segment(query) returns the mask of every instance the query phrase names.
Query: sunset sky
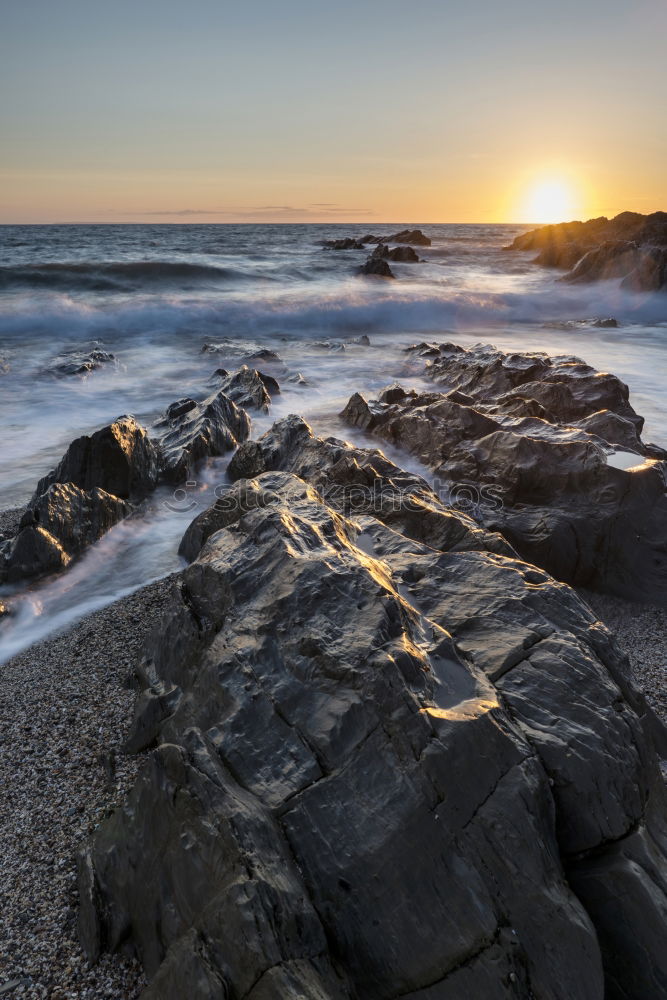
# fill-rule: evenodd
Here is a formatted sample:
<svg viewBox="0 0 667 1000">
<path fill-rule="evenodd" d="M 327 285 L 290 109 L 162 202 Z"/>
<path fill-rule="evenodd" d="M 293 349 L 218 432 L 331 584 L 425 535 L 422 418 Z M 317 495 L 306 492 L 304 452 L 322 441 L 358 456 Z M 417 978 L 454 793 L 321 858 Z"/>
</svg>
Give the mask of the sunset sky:
<svg viewBox="0 0 667 1000">
<path fill-rule="evenodd" d="M 399 222 L 550 221 L 548 209 L 576 217 L 667 209 L 667 75 L 665 70 L 666 0 L 558 0 L 464 0 L 338 0 L 333 4 L 314 0 L 133 0 L 19 0 L 4 3 L 0 31 L 0 222 L 394 221 Z"/>
</svg>

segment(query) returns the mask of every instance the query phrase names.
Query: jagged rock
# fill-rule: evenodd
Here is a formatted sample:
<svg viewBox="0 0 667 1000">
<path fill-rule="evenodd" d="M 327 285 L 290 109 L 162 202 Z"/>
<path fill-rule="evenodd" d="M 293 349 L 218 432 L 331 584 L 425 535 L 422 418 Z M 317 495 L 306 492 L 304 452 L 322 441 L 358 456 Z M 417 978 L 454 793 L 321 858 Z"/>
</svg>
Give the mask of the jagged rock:
<svg viewBox="0 0 667 1000">
<path fill-rule="evenodd" d="M 664 287 L 667 281 L 667 213 L 657 212 L 647 216 L 626 211 L 611 220 L 603 217 L 582 222 L 574 222 L 542 227 L 520 235 L 505 250 L 540 250 L 535 262 L 544 266 L 559 267 L 569 271 L 564 280 L 575 282 L 622 277 L 625 288 L 637 291 L 653 291 Z"/>
<path fill-rule="evenodd" d="M 324 439 L 315 436 L 307 423 L 299 416 L 291 415 L 278 421 L 257 441 L 248 441 L 241 445 L 228 466 L 228 476 L 233 480 L 253 478 L 268 470 L 288 471 L 306 480 L 318 489 L 333 508 L 352 516 L 367 512 L 418 541 L 424 541 L 441 550 L 473 548 L 510 556 L 516 554 L 499 534 L 480 530 L 471 517 L 447 507 L 422 478 L 398 467 L 380 451 L 360 448 L 332 437 Z M 225 504 L 216 504 L 193 521 L 183 540 L 181 554 L 192 558 L 193 545 L 216 529 L 217 517 L 224 516 Z"/>
<path fill-rule="evenodd" d="M 665 801 L 644 703 L 626 681 L 627 665 L 608 633 L 574 593 L 531 566 L 481 549 L 443 551 L 403 536 L 369 512 L 345 517 L 322 493 L 291 473 L 269 472 L 252 483 L 237 483 L 226 498 L 226 524 L 206 536 L 202 550 L 177 584 L 145 658 L 144 680 L 164 701 L 152 718 L 155 747 L 125 805 L 100 824 L 80 862 L 80 932 L 89 958 L 106 949 L 136 950 L 150 980 L 146 1000 L 231 997 L 396 1000 L 400 998 L 547 997 L 557 1000 L 645 999 L 667 990 L 664 895 L 667 890 L 664 829 Z M 267 457 L 301 468 L 318 488 L 324 476 L 369 473 L 385 457 L 314 436 L 294 417 L 278 423 L 260 447 Z M 393 467 L 397 482 L 416 479 Z"/>
<path fill-rule="evenodd" d="M 358 274 L 363 275 L 376 276 L 388 278 L 396 278 L 386 260 L 369 257 L 365 263 L 358 269 Z"/>
<path fill-rule="evenodd" d="M 270 397 L 281 394 L 280 386 L 278 382 L 274 377 L 259 370 L 256 370 L 259 377 L 263 383 Z"/>
<path fill-rule="evenodd" d="M 257 409 L 268 413 L 271 398 L 264 380 L 270 376 L 262 377 L 258 371 L 244 365 L 237 371 L 226 376 L 219 387 L 224 394 L 240 407 Z M 277 382 L 273 378 L 271 381 L 277 386 Z"/>
<path fill-rule="evenodd" d="M 285 374 L 288 370 L 282 358 L 275 352 L 269 349 L 261 349 L 252 353 L 244 355 L 241 360 L 245 364 L 255 368 L 257 363 L 261 363 L 279 373 Z"/>
<path fill-rule="evenodd" d="M 192 410 L 197 406 L 197 402 L 191 398 L 183 398 L 167 406 L 166 415 L 167 420 L 173 420 Z"/>
<path fill-rule="evenodd" d="M 31 502 L 20 523 L 17 536 L 0 547 L 0 580 L 11 582 L 59 571 L 67 567 L 73 559 L 132 511 L 130 504 L 98 487 L 86 491 L 71 483 L 54 483 Z"/>
<path fill-rule="evenodd" d="M 418 262 L 421 260 L 411 246 L 399 246 L 391 249 L 385 244 L 381 244 L 372 252 L 371 259 L 384 259 L 396 262 L 402 262 L 407 263 Z"/>
<path fill-rule="evenodd" d="M 339 238 L 341 239 L 328 240 L 324 241 L 322 245 L 327 249 L 340 250 L 361 250 L 365 249 L 364 242 L 353 238 Z"/>
<path fill-rule="evenodd" d="M 597 328 L 618 328 L 619 324 L 617 320 L 611 316 L 607 318 L 599 318 L 594 320 L 591 325 Z"/>
<path fill-rule="evenodd" d="M 56 377 L 79 376 L 86 376 L 92 372 L 99 369 L 108 364 L 115 364 L 116 360 L 114 354 L 99 348 L 85 352 L 77 351 L 69 353 L 57 359 L 43 373 Z"/>
<path fill-rule="evenodd" d="M 430 246 L 432 241 L 421 230 L 417 229 L 410 230 L 406 229 L 384 239 L 384 242 L 415 245 L 422 246 Z"/>
<path fill-rule="evenodd" d="M 90 435 L 81 436 L 71 443 L 59 465 L 38 483 L 32 503 L 53 483 L 71 483 L 86 492 L 98 487 L 106 492 L 122 499 L 141 498 L 151 491 L 157 483 L 159 464 L 159 451 L 146 432 L 132 416 L 122 416 L 112 423 Z"/>
<path fill-rule="evenodd" d="M 176 483 L 185 481 L 194 471 L 197 463 L 208 457 L 221 455 L 237 447 L 238 443 L 245 440 L 250 432 L 250 419 L 245 411 L 236 405 L 223 390 L 219 390 L 197 405 L 171 418 L 168 414 L 155 424 L 159 434 L 159 443 L 162 456 L 161 475 L 164 480 Z"/>
<path fill-rule="evenodd" d="M 483 489 L 500 500 L 497 504 L 473 505 L 480 525 L 503 534 L 520 554 L 564 581 L 654 603 L 667 604 L 667 466 L 664 451 L 641 442 L 642 419 L 630 406 L 627 387 L 613 375 L 597 372 L 575 357 L 550 358 L 541 354 L 507 354 L 481 346 L 465 352 L 443 344 L 434 360 L 426 362 L 428 375 L 451 391 L 438 393 L 404 393 L 394 386 L 370 403 L 358 394 L 352 396 L 342 414 L 345 420 L 416 454 L 456 493 L 469 487 L 477 497 Z M 619 449 L 638 456 L 627 468 L 616 468 L 612 454 Z"/>
</svg>

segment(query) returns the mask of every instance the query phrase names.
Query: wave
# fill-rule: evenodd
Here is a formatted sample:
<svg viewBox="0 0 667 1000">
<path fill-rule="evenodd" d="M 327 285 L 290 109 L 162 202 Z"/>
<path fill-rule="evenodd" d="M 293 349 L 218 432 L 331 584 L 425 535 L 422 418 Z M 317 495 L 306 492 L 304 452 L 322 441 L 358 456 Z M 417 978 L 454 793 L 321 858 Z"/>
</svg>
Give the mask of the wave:
<svg viewBox="0 0 667 1000">
<path fill-rule="evenodd" d="M 255 280 L 256 276 L 239 269 L 178 261 L 146 260 L 148 261 L 84 262 L 47 262 L 29 266 L 13 265 L 0 267 L 0 289 L 42 288 L 75 291 L 127 291 L 166 285 L 171 287 L 224 283 Z"/>
<path fill-rule="evenodd" d="M 667 294 L 642 295 L 621 290 L 614 281 L 585 286 L 565 286 L 542 281 L 529 289 L 478 292 L 424 283 L 403 284 L 403 288 L 361 283 L 352 278 L 336 284 L 313 282 L 309 289 L 272 286 L 272 292 L 246 294 L 228 292 L 223 300 L 214 295 L 135 296 L 131 302 L 114 303 L 86 302 L 65 295 L 55 296 L 48 304 L 29 294 L 0 313 L 0 338 L 30 340 L 48 338 L 52 347 L 59 337 L 109 338 L 113 341 L 138 338 L 150 340 L 173 336 L 201 337 L 202 341 L 214 336 L 306 337 L 350 332 L 427 333 L 485 330 L 508 324 L 539 324 L 615 316 L 622 325 L 660 326 L 667 322 Z"/>
</svg>

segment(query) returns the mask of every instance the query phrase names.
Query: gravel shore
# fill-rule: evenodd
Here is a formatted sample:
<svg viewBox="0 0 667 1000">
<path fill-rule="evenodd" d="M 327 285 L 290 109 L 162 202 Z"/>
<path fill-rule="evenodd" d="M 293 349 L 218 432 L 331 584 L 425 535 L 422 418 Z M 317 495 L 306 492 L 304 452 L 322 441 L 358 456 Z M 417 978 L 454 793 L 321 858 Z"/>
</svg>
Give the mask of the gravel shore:
<svg viewBox="0 0 667 1000">
<path fill-rule="evenodd" d="M 591 607 L 601 620 L 616 636 L 622 649 L 629 657 L 633 678 L 660 719 L 667 725 L 667 609 L 649 605 L 631 603 L 622 599 L 581 590 L 580 595 Z"/>
<path fill-rule="evenodd" d="M 108 955 L 89 970 L 76 938 L 76 907 L 75 854 L 102 817 L 121 801 L 133 782 L 143 758 L 123 756 L 120 749 L 131 718 L 135 694 L 128 681 L 144 639 L 159 618 L 171 576 L 90 615 L 64 633 L 45 640 L 0 667 L 0 785 L 3 791 L 0 813 L 0 996 L 63 1000 L 134 1000 L 145 984 L 139 964 Z"/>
</svg>

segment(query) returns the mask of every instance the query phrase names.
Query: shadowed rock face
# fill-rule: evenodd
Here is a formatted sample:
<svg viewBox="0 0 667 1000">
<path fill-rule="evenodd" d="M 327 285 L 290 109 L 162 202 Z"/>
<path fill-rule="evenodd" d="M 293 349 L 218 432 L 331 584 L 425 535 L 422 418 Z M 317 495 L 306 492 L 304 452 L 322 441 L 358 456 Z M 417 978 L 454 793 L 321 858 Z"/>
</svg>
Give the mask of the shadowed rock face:
<svg viewBox="0 0 667 1000">
<path fill-rule="evenodd" d="M 159 470 L 159 452 L 145 430 L 130 416 L 123 416 L 90 436 L 84 435 L 71 443 L 59 465 L 38 483 L 34 496 L 38 497 L 52 483 L 72 483 L 85 491 L 97 487 L 123 499 L 135 498 L 144 496 L 156 487 Z"/>
<path fill-rule="evenodd" d="M 366 262 L 359 268 L 358 273 L 361 275 L 366 275 L 390 278 L 396 278 L 384 257 L 378 258 L 373 256 L 368 258 Z"/>
<path fill-rule="evenodd" d="M 229 398 L 223 390 L 219 390 L 199 404 L 171 417 L 167 415 L 155 425 L 160 432 L 159 443 L 162 455 L 161 476 L 168 482 L 184 482 L 193 472 L 198 462 L 207 457 L 221 455 L 231 450 L 248 437 L 250 430 L 250 420 L 246 412 Z M 258 375 L 255 383 L 255 372 L 250 372 L 256 390 L 258 382 L 263 385 Z M 240 380 L 235 385 L 239 388 Z"/>
<path fill-rule="evenodd" d="M 410 263 L 419 262 L 420 258 L 411 246 L 399 246 L 391 248 L 385 244 L 381 244 L 372 252 L 371 259 L 384 259 L 397 262 Z"/>
<path fill-rule="evenodd" d="M 278 384 L 269 376 L 262 376 L 259 372 L 244 365 L 237 371 L 223 378 L 219 388 L 239 407 L 259 409 L 264 412 L 268 412 L 271 400 L 271 396 L 265 380 Z"/>
<path fill-rule="evenodd" d="M 39 482 L 15 537 L 0 546 L 0 580 L 16 581 L 62 570 L 86 548 L 134 510 L 132 501 L 142 498 L 156 486 L 159 472 L 160 452 L 145 431 L 132 417 L 124 416 L 93 434 L 80 437 L 71 443 L 58 466 Z"/>
<path fill-rule="evenodd" d="M 172 403 L 158 425 L 162 430 L 161 441 L 153 441 L 133 417 L 123 417 L 89 436 L 83 436 L 72 442 L 57 468 L 40 481 L 16 536 L 0 543 L 0 580 L 15 581 L 61 570 L 118 522 L 136 510 L 135 503 L 155 488 L 159 480 L 183 482 L 201 459 L 230 450 L 249 433 L 250 421 L 245 411 L 220 391 L 200 404 L 189 398 Z M 259 374 L 245 369 L 234 384 L 248 393 L 269 398 Z"/>
<path fill-rule="evenodd" d="M 519 235 L 506 250 L 539 250 L 535 262 L 544 266 L 562 268 L 569 271 L 564 280 L 574 282 L 623 277 L 623 287 L 638 291 L 655 291 L 667 285 L 667 213 L 660 211 L 647 216 L 626 211 L 612 220 L 602 217 L 584 222 L 573 222 L 547 226 Z"/>
<path fill-rule="evenodd" d="M 16 537 L 0 547 L 0 578 L 10 582 L 58 571 L 67 567 L 72 560 L 118 522 L 129 515 L 133 509 L 131 504 L 98 488 L 86 492 L 73 484 L 55 483 L 47 488 L 29 507 L 21 522 Z"/>
<path fill-rule="evenodd" d="M 99 827 L 80 865 L 82 941 L 92 959 L 104 948 L 136 949 L 151 981 L 144 998 L 379 998 L 549 997 L 555 1000 L 602 1000 L 606 973 L 608 997 L 643 998 L 667 989 L 667 960 L 654 928 L 664 928 L 664 804 L 647 710 L 625 679 L 625 664 L 609 634 L 569 588 L 513 558 L 479 549 L 443 551 L 405 536 L 367 512 L 348 518 L 326 502 L 320 476 L 348 484 L 350 467 L 364 468 L 361 450 L 316 438 L 294 420 L 263 440 L 262 452 L 300 467 L 319 489 L 288 472 L 269 472 L 235 485 L 225 499 L 225 526 L 212 530 L 173 594 L 140 671 L 143 685 L 130 738 L 133 749 L 156 745 L 127 803 Z M 338 449 L 344 453 L 322 473 L 313 461 Z M 379 458 L 370 452 L 366 475 Z"/>
<path fill-rule="evenodd" d="M 614 376 L 597 372 L 575 357 L 551 358 L 541 354 L 506 354 L 484 346 L 466 351 L 448 343 L 439 348 L 422 344 L 413 351 L 428 356 L 427 373 L 449 392 L 417 393 L 392 385 L 371 404 L 356 393 L 341 414 L 349 422 L 417 454 L 450 489 L 471 486 L 474 491 L 490 490 L 499 502 L 493 505 L 474 505 L 476 519 L 485 527 L 500 531 L 521 555 L 563 580 L 655 603 L 667 603 L 667 467 L 665 451 L 641 441 L 642 420 L 629 405 L 627 387 Z M 615 468 L 612 451 L 629 452 L 628 468 Z"/>
</svg>

